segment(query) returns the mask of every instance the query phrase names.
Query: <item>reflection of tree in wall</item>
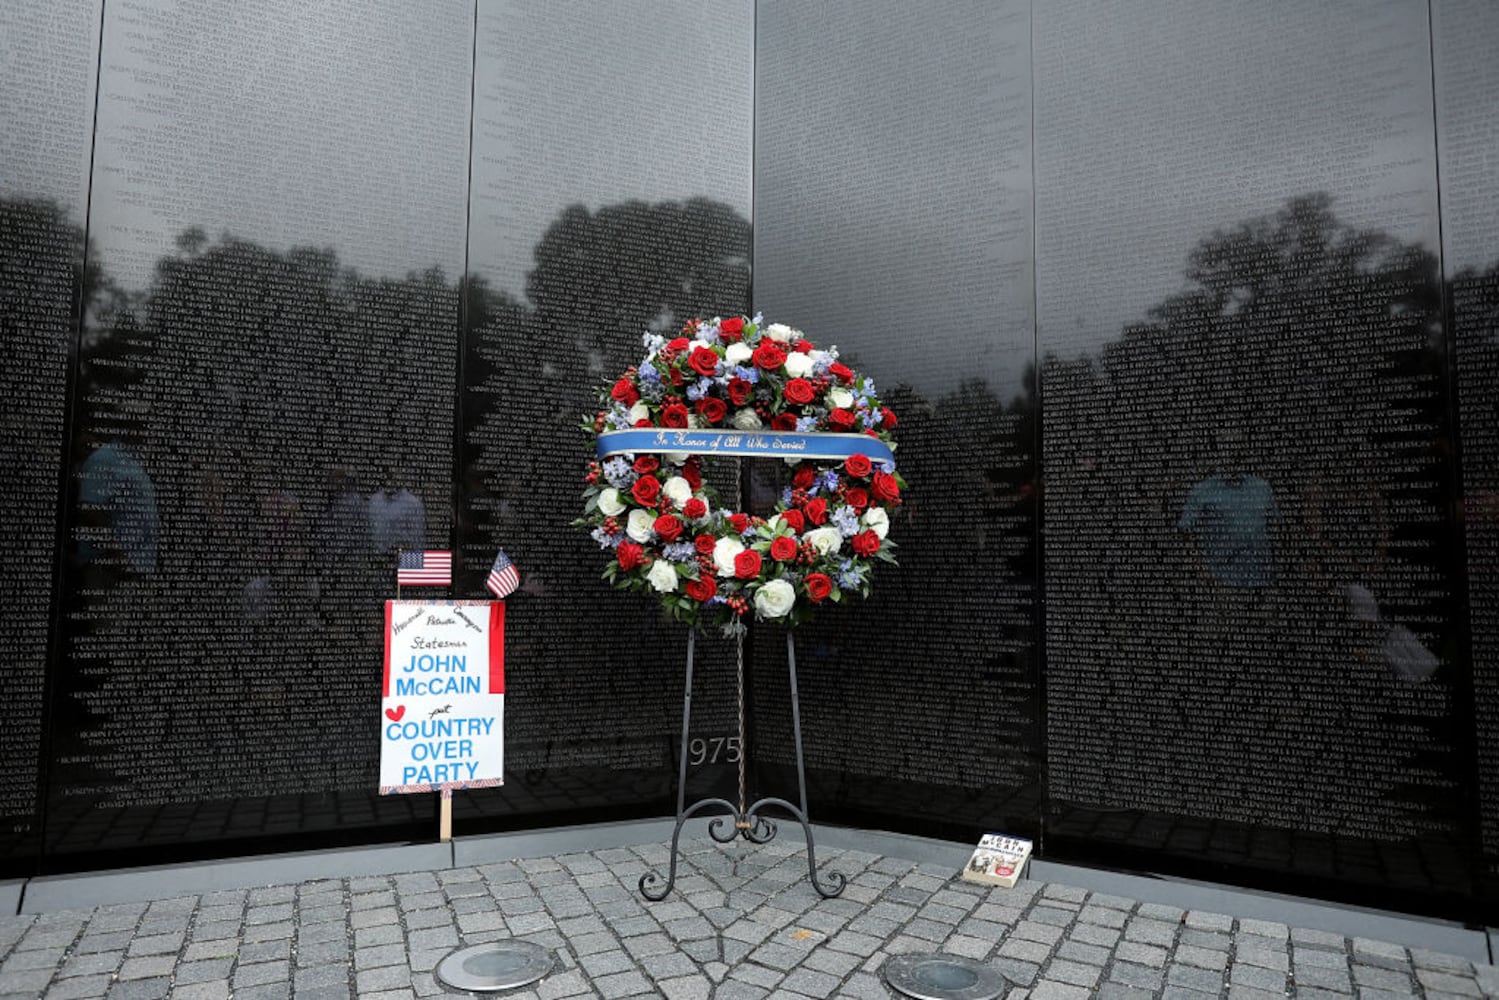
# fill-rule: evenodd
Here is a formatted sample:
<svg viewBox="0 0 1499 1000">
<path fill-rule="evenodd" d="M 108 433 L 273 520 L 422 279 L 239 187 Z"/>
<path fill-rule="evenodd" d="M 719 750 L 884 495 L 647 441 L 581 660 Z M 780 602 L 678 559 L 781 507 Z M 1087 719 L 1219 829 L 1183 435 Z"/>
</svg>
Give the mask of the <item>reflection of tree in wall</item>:
<svg viewBox="0 0 1499 1000">
<path fill-rule="evenodd" d="M 1053 796 L 1389 839 L 1454 821 L 1453 759 L 1438 730 L 1451 705 L 1448 673 L 1416 683 L 1448 650 L 1452 612 L 1441 569 L 1449 552 L 1441 491 L 1446 470 L 1438 262 L 1424 249 L 1341 223 L 1326 196 L 1313 195 L 1207 238 L 1189 255 L 1187 290 L 1166 299 L 1093 358 L 1045 361 L 1049 671 L 1055 679 L 1048 714 L 1111 742 L 1077 753 L 1054 737 Z M 1201 535 L 1179 529 L 1193 484 L 1248 476 L 1268 482 L 1276 502 L 1263 521 L 1272 561 L 1261 584 L 1218 571 Z M 1395 624 L 1406 624 L 1428 656 L 1393 664 L 1381 642 Z M 1440 776 L 1423 786 L 1421 769 Z"/>
<path fill-rule="evenodd" d="M 78 462 L 103 448 L 149 478 L 150 511 L 134 511 L 155 530 L 154 559 L 142 560 L 100 512 L 81 504 L 73 664 L 107 669 L 77 692 L 85 743 L 108 777 L 130 776 L 118 800 L 131 803 L 371 786 L 375 739 L 362 711 L 377 695 L 373 673 L 344 684 L 353 664 L 378 662 L 380 600 L 391 591 L 391 555 L 374 551 L 365 503 L 373 491 L 407 485 L 426 499 L 430 545 L 447 538 L 447 482 L 451 473 L 452 385 L 456 370 L 457 291 L 437 269 L 397 279 L 370 279 L 340 266 L 335 252 L 302 247 L 281 253 L 227 235 L 213 242 L 191 229 L 178 240 L 178 252 L 158 260 L 151 287 L 136 297 L 119 296 L 91 311 L 81 362 Z"/>
<path fill-rule="evenodd" d="M 519 566 L 534 598 L 506 627 L 511 661 L 547 667 L 516 672 L 530 711 L 512 717 L 506 760 L 521 770 L 542 764 L 545 742 L 554 738 L 551 763 L 561 763 L 558 748 L 564 744 L 592 763 L 627 764 L 625 753 L 604 744 L 628 733 L 669 731 L 670 704 L 654 674 L 675 689 L 682 635 L 659 629 L 650 603 L 611 593 L 598 578 L 605 558 L 568 525 L 577 514 L 582 472 L 579 419 L 596 408 L 595 386 L 639 361 L 644 330 L 673 331 L 693 316 L 740 315 L 747 307 L 750 224 L 727 206 L 703 198 L 680 202 L 628 202 L 596 210 L 570 206 L 552 223 L 535 249 L 524 302 L 488 288 L 481 277 L 469 278 L 463 409 L 465 459 L 460 539 L 470 572 L 467 587 L 476 592 L 496 547 L 503 547 Z"/>
</svg>

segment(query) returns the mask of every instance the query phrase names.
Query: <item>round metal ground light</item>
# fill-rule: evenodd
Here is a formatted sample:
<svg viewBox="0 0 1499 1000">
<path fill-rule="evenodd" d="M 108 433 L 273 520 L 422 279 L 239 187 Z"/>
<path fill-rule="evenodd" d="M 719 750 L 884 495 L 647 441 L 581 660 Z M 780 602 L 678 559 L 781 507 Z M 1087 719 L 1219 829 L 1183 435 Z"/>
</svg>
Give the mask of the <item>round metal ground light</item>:
<svg viewBox="0 0 1499 1000">
<path fill-rule="evenodd" d="M 435 973 L 438 980 L 452 988 L 473 992 L 493 992 L 516 988 L 538 981 L 552 971 L 556 961 L 554 954 L 547 949 L 531 942 L 518 940 L 506 940 L 467 947 L 445 957 L 438 965 Z"/>
<path fill-rule="evenodd" d="M 1004 977 L 991 966 L 962 956 L 947 954 L 902 954 L 890 958 L 883 967 L 884 978 L 893 989 L 917 1000 L 991 1000 L 1000 996 L 1008 984 Z"/>
</svg>

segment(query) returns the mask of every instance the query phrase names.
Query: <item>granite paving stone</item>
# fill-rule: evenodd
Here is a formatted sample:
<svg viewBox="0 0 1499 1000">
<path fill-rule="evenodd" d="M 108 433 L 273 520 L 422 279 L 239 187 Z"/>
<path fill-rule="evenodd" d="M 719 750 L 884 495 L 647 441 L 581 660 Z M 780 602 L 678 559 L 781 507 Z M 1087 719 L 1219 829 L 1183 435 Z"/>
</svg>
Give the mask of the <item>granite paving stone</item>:
<svg viewBox="0 0 1499 1000">
<path fill-rule="evenodd" d="M 1285 972 L 1254 965 L 1236 964 L 1230 968 L 1229 979 L 1232 984 L 1245 986 L 1277 993 L 1283 992 L 1287 981 Z"/>
<path fill-rule="evenodd" d="M 939 951 L 988 963 L 1010 980 L 1012 1000 L 1268 999 L 1293 995 L 1300 1000 L 1442 1000 L 1499 995 L 1499 969 L 1439 952 L 1268 920 L 1132 900 L 1059 883 L 1020 882 L 1013 890 L 976 886 L 941 866 L 850 851 L 824 850 L 821 869 L 849 875 L 849 892 L 827 901 L 811 890 L 801 849 L 788 843 L 721 846 L 705 841 L 683 846 L 675 892 L 659 903 L 646 903 L 634 888 L 648 864 L 664 871 L 669 846 L 655 844 L 389 876 L 319 879 L 34 916 L 0 917 L 0 996 L 52 997 L 64 1000 L 171 996 L 191 1000 L 299 1000 L 429 998 L 450 995 L 432 976 L 436 963 L 460 945 L 517 935 L 555 950 L 560 964 L 543 982 L 504 995 L 515 1000 L 567 1000 L 574 997 L 757 1000 L 768 997 L 892 997 L 879 972 L 893 954 Z"/>
<path fill-rule="evenodd" d="M 1291 977 L 1297 985 L 1297 993 L 1303 993 L 1307 990 L 1329 990 L 1335 993 L 1352 993 L 1354 987 L 1346 969 L 1325 969 L 1321 966 L 1298 966 L 1291 972 Z"/>
</svg>

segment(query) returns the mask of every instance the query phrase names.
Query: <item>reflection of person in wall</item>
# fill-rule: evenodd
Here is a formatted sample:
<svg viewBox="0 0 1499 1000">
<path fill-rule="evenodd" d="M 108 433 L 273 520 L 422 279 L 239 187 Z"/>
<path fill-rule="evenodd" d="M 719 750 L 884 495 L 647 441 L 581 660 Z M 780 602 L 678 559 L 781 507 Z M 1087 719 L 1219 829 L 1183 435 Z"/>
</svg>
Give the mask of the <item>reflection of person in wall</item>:
<svg viewBox="0 0 1499 1000">
<path fill-rule="evenodd" d="M 1179 529 L 1195 533 L 1198 537 L 1202 560 L 1212 578 L 1222 585 L 1244 588 L 1264 588 L 1274 583 L 1273 549 L 1270 537 L 1281 517 L 1272 486 L 1264 479 L 1248 473 L 1236 465 L 1196 482 L 1188 494 L 1178 524 Z"/>
<path fill-rule="evenodd" d="M 398 550 L 422 550 L 426 543 L 426 516 L 423 502 L 410 488 L 406 480 L 400 479 L 391 488 L 381 489 L 372 495 L 368 503 L 368 521 L 372 548 L 378 554 L 394 552 Z"/>
<path fill-rule="evenodd" d="M 123 554 L 130 569 L 139 574 L 156 573 L 158 556 L 159 522 L 155 490 L 152 480 L 140 462 L 120 442 L 108 442 L 96 447 L 81 465 L 79 477 L 80 536 L 79 556 L 84 563 L 98 562 L 106 550 L 112 548 Z"/>
</svg>

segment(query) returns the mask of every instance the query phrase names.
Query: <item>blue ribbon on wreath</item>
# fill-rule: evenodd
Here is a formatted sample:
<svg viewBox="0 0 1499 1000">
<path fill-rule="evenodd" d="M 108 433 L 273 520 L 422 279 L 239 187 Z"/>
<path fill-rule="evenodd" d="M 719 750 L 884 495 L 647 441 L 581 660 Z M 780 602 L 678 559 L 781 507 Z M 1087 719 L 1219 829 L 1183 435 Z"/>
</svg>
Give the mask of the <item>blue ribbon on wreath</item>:
<svg viewBox="0 0 1499 1000">
<path fill-rule="evenodd" d="M 597 435 L 596 455 L 601 460 L 622 453 L 664 453 L 681 452 L 695 454 L 829 461 L 840 461 L 861 453 L 888 471 L 895 468 L 893 452 L 886 442 L 868 435 L 839 433 L 816 433 L 789 431 L 747 431 L 735 429 L 678 429 L 653 427 L 610 431 Z"/>
</svg>

